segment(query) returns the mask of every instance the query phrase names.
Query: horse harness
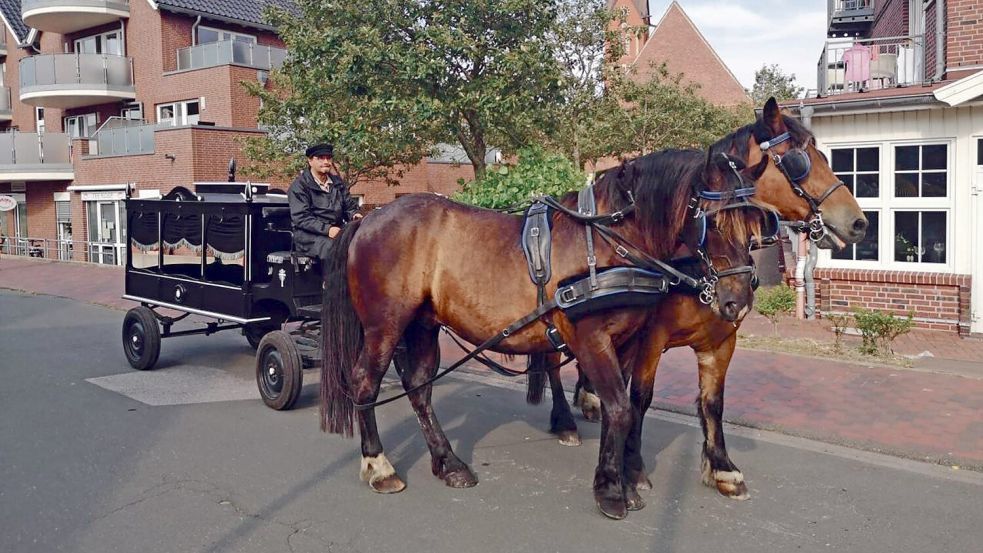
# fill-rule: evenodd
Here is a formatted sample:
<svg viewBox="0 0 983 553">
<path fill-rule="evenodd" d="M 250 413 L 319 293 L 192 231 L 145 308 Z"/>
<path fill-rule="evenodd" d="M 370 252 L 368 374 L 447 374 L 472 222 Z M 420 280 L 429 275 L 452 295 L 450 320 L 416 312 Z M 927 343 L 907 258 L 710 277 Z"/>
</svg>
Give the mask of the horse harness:
<svg viewBox="0 0 983 553">
<path fill-rule="evenodd" d="M 825 238 L 828 232 L 822 217 L 821 204 L 834 192 L 846 183 L 839 180 L 831 185 L 818 199 L 814 197 L 804 190 L 801 184 L 810 174 L 812 166 L 810 157 L 806 151 L 798 147 L 791 148 L 783 155 L 771 152 L 771 148 L 791 139 L 791 133 L 787 131 L 779 135 L 758 144 L 762 151 L 766 153 L 783 173 L 796 195 L 802 198 L 808 203 L 813 216 L 800 228 L 800 232 L 808 229 L 810 240 L 817 242 Z"/>
</svg>

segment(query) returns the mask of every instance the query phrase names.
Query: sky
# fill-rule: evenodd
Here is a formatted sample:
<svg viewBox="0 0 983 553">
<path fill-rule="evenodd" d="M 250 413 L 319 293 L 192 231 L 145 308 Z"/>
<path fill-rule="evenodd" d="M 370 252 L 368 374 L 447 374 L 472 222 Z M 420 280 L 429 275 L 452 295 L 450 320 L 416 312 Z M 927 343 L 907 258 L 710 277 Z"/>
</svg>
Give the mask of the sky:
<svg viewBox="0 0 983 553">
<path fill-rule="evenodd" d="M 754 82 L 754 72 L 764 64 L 777 64 L 786 74 L 795 73 L 797 85 L 810 89 L 816 88 L 816 68 L 826 36 L 826 0 L 677 0 L 718 54 L 745 88 L 751 88 Z M 649 0 L 653 24 L 658 23 L 672 0 Z"/>
</svg>

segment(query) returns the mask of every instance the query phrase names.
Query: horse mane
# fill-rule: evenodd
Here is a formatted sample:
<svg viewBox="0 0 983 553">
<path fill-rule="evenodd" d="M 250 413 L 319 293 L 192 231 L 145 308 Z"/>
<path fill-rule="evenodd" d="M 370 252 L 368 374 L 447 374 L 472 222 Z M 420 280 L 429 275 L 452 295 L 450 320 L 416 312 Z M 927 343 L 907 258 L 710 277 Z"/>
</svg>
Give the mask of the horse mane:
<svg viewBox="0 0 983 553">
<path fill-rule="evenodd" d="M 721 153 L 735 155 L 744 160 L 749 160 L 749 139 L 753 136 L 755 143 L 759 144 L 772 138 L 770 131 L 759 116 L 755 122 L 739 128 L 711 145 L 709 149 L 710 155 L 717 155 Z M 791 135 L 792 143 L 802 148 L 813 139 L 814 135 L 796 119 L 782 114 L 783 123 Z"/>
</svg>

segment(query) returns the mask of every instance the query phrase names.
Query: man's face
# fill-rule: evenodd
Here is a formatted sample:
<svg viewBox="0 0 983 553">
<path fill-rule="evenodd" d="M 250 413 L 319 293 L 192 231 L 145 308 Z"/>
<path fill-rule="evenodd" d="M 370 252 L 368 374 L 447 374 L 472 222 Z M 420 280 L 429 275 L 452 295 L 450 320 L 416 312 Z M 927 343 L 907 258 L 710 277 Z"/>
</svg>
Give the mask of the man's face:
<svg viewBox="0 0 983 553">
<path fill-rule="evenodd" d="M 323 174 L 327 173 L 331 165 L 333 157 L 331 154 L 324 154 L 322 155 L 317 155 L 309 157 L 308 159 L 311 171 L 319 174 Z"/>
</svg>

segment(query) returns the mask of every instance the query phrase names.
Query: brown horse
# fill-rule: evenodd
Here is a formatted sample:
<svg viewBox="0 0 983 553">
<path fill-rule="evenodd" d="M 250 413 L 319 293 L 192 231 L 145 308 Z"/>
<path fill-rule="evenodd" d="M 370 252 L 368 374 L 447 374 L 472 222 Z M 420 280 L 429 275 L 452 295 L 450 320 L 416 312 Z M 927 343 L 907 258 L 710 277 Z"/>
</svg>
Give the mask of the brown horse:
<svg viewBox="0 0 983 553">
<path fill-rule="evenodd" d="M 431 453 L 433 473 L 455 488 L 476 485 L 475 473 L 455 455 L 431 408 L 429 380 L 438 366 L 438 330 L 444 324 L 472 343 L 482 343 L 536 308 L 536 290 L 528 281 L 527 270 L 519 246 L 521 218 L 463 205 L 432 195 L 411 195 L 399 199 L 347 228 L 336 244 L 328 268 L 323 309 L 322 426 L 329 431 L 351 436 L 356 413 L 362 445 L 362 478 L 378 493 L 400 492 L 405 486 L 383 452 L 371 406 L 398 342 L 405 338 L 407 362 L 401 376 Z M 616 519 L 626 516 L 627 508 L 623 478 L 625 439 L 634 424 L 618 354 L 649 315 L 646 307 L 626 307 L 573 320 L 557 309 L 508 335 L 493 351 L 516 354 L 544 353 L 554 350 L 545 333 L 548 319 L 577 358 L 605 406 L 606 424 L 593 489 L 601 512 Z M 630 162 L 597 183 L 597 210 L 602 213 L 634 211 L 617 219 L 617 243 L 595 242 L 597 267 L 624 267 L 627 258 L 663 260 L 672 255 L 692 218 L 690 201 L 698 189 L 731 196 L 736 185 L 726 164 L 702 162 L 700 171 L 689 171 L 689 182 L 638 178 Z M 553 215 L 552 279 L 545 292 L 553 298 L 559 283 L 588 271 L 584 225 L 558 212 Z M 735 208 L 716 217 L 720 243 L 711 238 L 706 247 L 711 261 L 740 264 L 749 258 L 747 240 L 759 215 Z M 716 282 L 719 311 L 736 319 L 751 300 L 749 271 Z M 576 193 L 560 199 L 563 206 L 574 207 Z M 710 209 L 721 202 L 703 200 L 699 205 Z M 354 402 L 365 408 L 355 412 Z"/>
<path fill-rule="evenodd" d="M 726 373 L 734 351 L 740 321 L 725 321 L 699 302 L 694 295 L 677 291 L 672 293 L 652 311 L 636 341 L 626 347 L 622 362 L 631 367 L 630 395 L 635 424 L 626 442 L 625 463 L 626 480 L 637 488 L 651 488 L 640 452 L 643 416 L 651 404 L 657 366 L 663 352 L 669 348 L 690 346 L 697 355 L 699 393 L 696 404 L 703 431 L 702 472 L 704 483 L 728 497 L 746 499 L 748 494 L 743 475 L 728 457 L 722 428 L 723 396 Z M 849 191 L 840 187 L 825 158 L 816 148 L 813 136 L 794 120 L 781 115 L 771 99 L 756 123 L 742 128 L 712 146 L 710 152 L 736 154 L 752 165 L 768 164 L 757 180 L 754 199 L 778 208 L 784 219 L 805 222 L 816 219 L 817 210 L 821 210 L 823 222 L 830 232 L 828 237 L 816 232 L 813 237 L 825 244 L 854 243 L 863 239 L 867 222 Z M 566 444 L 577 444 L 576 429 L 560 385 L 558 371 L 549 374 L 553 392 L 552 428 Z M 575 397 L 589 420 L 598 416 L 598 408 L 591 394 L 579 392 L 591 385 L 581 374 Z M 665 174 L 659 153 L 638 158 L 634 165 L 641 173 Z M 808 156 L 809 161 L 789 169 L 787 157 L 796 149 Z M 790 136 L 780 147 L 761 148 L 786 133 Z M 529 397 L 538 398 L 535 390 L 541 383 L 531 377 Z M 637 496 L 628 505 L 640 509 L 645 503 Z"/>
</svg>

